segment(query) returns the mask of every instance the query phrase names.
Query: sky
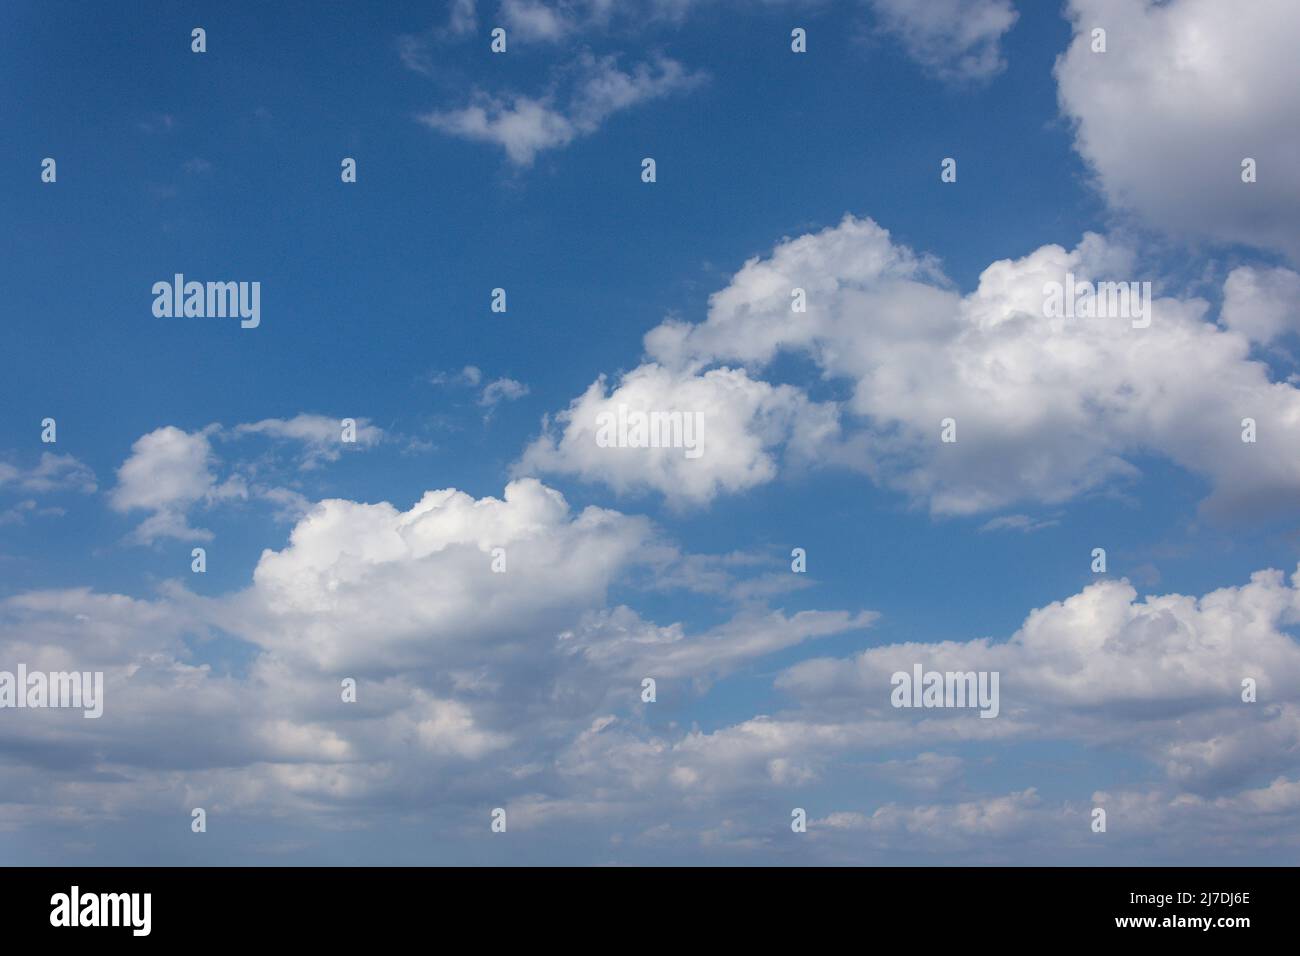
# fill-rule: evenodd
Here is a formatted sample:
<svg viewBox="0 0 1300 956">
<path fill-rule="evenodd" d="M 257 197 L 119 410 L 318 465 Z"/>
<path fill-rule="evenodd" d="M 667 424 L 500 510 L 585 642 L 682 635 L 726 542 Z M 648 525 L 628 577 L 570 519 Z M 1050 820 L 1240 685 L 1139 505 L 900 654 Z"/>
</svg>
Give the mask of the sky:
<svg viewBox="0 0 1300 956">
<path fill-rule="evenodd" d="M 0 383 L 0 860 L 10 864 L 1115 865 L 1293 864 L 1300 846 L 1300 175 L 1300 126 L 1294 115 L 1300 8 L 1289 0 L 1076 0 L 1036 3 L 1001 0 L 454 0 L 448 3 L 12 3 L 0 8 L 0 279 L 6 292 Z M 257 326 L 228 315 L 160 315 L 155 284 L 188 281 L 258 283 Z M 4 706 L 3 674 L 101 672 L 103 710 Z M 1048 315 L 1047 289 L 1068 282 L 1150 283 L 1149 317 Z M 996 674 L 997 708 L 897 706 L 895 674 Z M 600 423 L 620 410 L 702 422 L 698 447 L 611 447 Z"/>
</svg>

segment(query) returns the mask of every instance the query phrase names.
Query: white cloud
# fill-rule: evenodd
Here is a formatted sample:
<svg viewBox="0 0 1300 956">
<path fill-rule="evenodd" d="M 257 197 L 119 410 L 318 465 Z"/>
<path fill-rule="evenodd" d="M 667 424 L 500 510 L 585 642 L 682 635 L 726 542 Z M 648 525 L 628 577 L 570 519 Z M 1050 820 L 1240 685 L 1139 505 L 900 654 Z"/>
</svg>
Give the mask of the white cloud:
<svg viewBox="0 0 1300 956">
<path fill-rule="evenodd" d="M 465 366 L 459 373 L 446 373 L 442 372 L 431 374 L 429 378 L 430 383 L 434 385 L 460 385 L 477 386 L 482 379 L 482 372 L 477 366 Z"/>
<path fill-rule="evenodd" d="M 93 470 L 69 454 L 58 454 L 46 451 L 41 454 L 38 464 L 32 468 L 26 469 L 0 461 L 0 490 L 7 488 L 16 488 L 26 492 L 42 494 L 69 491 L 92 495 L 98 488 Z"/>
<path fill-rule="evenodd" d="M 219 484 L 214 471 L 216 460 L 208 438 L 213 428 L 190 434 L 173 426 L 165 426 L 143 436 L 133 444 L 131 455 L 117 471 L 118 484 L 110 494 L 110 505 L 119 512 L 142 510 L 152 512 L 132 535 L 134 541 L 147 544 L 164 537 L 209 541 L 212 532 L 189 527 L 185 514 L 191 506 L 233 497 L 246 497 L 247 492 L 242 482 L 234 478 Z"/>
<path fill-rule="evenodd" d="M 475 0 L 450 0 L 447 20 L 445 26 L 435 26 L 423 34 L 398 36 L 397 45 L 399 57 L 406 68 L 427 76 L 436 75 L 434 51 L 437 43 L 468 37 L 478 29 L 477 9 Z"/>
<path fill-rule="evenodd" d="M 1253 342 L 1267 344 L 1285 334 L 1300 331 L 1300 274 L 1285 268 L 1266 269 L 1245 266 L 1234 269 L 1228 276 L 1224 289 L 1225 297 L 1221 317 L 1227 327 L 1244 335 Z"/>
<path fill-rule="evenodd" d="M 1171 594 L 1139 598 L 1128 581 L 1101 581 L 1075 595 L 1030 612 L 1021 628 L 1005 643 L 985 639 L 877 646 L 846 660 L 816 659 L 795 664 L 775 684 L 800 702 L 798 712 L 810 721 L 927 719 L 911 725 L 919 739 L 951 739 L 954 718 L 969 733 L 1019 733 L 1119 742 L 1145 753 L 1180 785 L 1207 789 L 1237 782 L 1243 774 L 1294 769 L 1292 755 L 1300 740 L 1300 647 L 1287 629 L 1300 620 L 1300 575 L 1288 584 L 1280 571 L 1258 571 L 1245 586 L 1222 588 L 1199 597 Z M 961 720 L 969 711 L 895 711 L 890 703 L 892 673 L 911 670 L 918 663 L 927 671 L 999 672 L 1001 715 L 995 720 Z M 1243 679 L 1256 681 L 1259 704 L 1243 703 Z"/>
<path fill-rule="evenodd" d="M 519 473 L 564 473 L 606 483 L 620 492 L 656 491 L 679 503 L 703 504 L 722 492 L 736 492 L 770 481 L 777 475 L 777 448 L 788 447 L 792 455 L 810 458 L 819 446 L 837 437 L 838 425 L 834 408 L 811 402 L 797 389 L 753 380 L 741 370 L 719 368 L 697 375 L 647 363 L 628 373 L 609 392 L 603 377 L 544 427 L 543 434 L 526 449 L 515 469 Z M 617 417 L 621 406 L 633 412 L 698 416 L 698 456 L 683 447 L 602 447 L 597 440 L 602 414 Z"/>
<path fill-rule="evenodd" d="M 235 438 L 252 434 L 300 443 L 303 451 L 301 465 L 305 468 L 315 468 L 323 462 L 337 461 L 348 444 L 343 441 L 343 420 L 315 414 L 301 413 L 290 419 L 266 419 L 257 422 L 237 425 L 229 431 Z M 355 448 L 374 447 L 386 438 L 385 432 L 365 418 L 355 418 Z"/>
<path fill-rule="evenodd" d="M 646 351 L 679 392 L 689 381 L 705 382 L 710 364 L 745 365 L 745 382 L 784 353 L 809 357 L 826 377 L 851 387 L 851 397 L 836 410 L 846 435 L 842 447 L 823 449 L 822 460 L 853 465 L 943 514 L 971 514 L 1025 502 L 1052 504 L 1138 476 L 1131 458 L 1153 451 L 1211 480 L 1210 509 L 1243 513 L 1294 501 L 1300 473 L 1300 390 L 1271 378 L 1268 366 L 1250 359 L 1247 339 L 1208 320 L 1209 305 L 1201 299 L 1153 298 L 1150 327 L 1136 329 L 1129 318 L 1055 320 L 1044 317 L 1045 288 L 1073 274 L 1078 281 L 1148 281 L 1130 250 L 1114 240 L 1088 234 L 1073 251 L 1049 244 L 1019 259 L 996 261 L 985 270 L 975 291 L 962 297 L 931 262 L 898 245 L 874 222 L 849 216 L 837 227 L 779 243 L 767 259 L 750 259 L 725 288 L 711 297 L 708 319 L 697 325 L 669 320 L 646 335 Z M 1253 314 L 1276 315 L 1275 296 L 1243 296 L 1240 274 L 1230 295 L 1232 326 L 1241 328 Z M 756 459 L 730 436 L 748 432 L 742 423 L 713 438 L 719 455 Z M 1250 417 L 1269 438 L 1267 447 L 1240 441 L 1241 420 Z M 773 469 L 750 470 L 749 480 L 722 486 L 734 491 L 770 479 Z M 791 314 L 791 289 L 806 289 L 808 313 Z M 956 443 L 940 442 L 940 422 L 949 417 L 957 422 Z M 590 392 L 574 406 L 584 409 L 602 395 Z M 629 483 L 616 475 L 606 478 L 615 488 Z M 696 497 L 693 488 L 681 486 L 678 497 Z M 571 455 L 591 456 L 585 444 Z"/>
<path fill-rule="evenodd" d="M 191 527 L 188 516 L 193 509 L 236 500 L 262 500 L 275 506 L 277 518 L 294 520 L 306 511 L 310 502 L 300 490 L 271 483 L 267 478 L 284 467 L 268 455 L 263 461 L 241 461 L 224 469 L 212 446 L 213 437 L 229 442 L 255 435 L 291 444 L 295 451 L 298 472 L 308 472 L 339 458 L 344 448 L 371 448 L 391 437 L 364 417 L 355 419 L 355 443 L 344 443 L 341 419 L 303 413 L 288 419 L 268 419 L 227 428 L 215 423 L 192 433 L 173 426 L 161 427 L 141 437 L 132 445 L 132 453 L 118 470 L 118 482 L 109 497 L 111 507 L 121 513 L 150 512 L 129 538 L 136 543 L 151 544 L 162 537 L 206 541 L 214 537 L 208 529 Z"/>
<path fill-rule="evenodd" d="M 514 401 L 529 394 L 529 388 L 526 384 L 510 378 L 502 377 L 487 384 L 483 389 L 478 400 L 479 405 L 490 409 L 502 401 Z"/>
<path fill-rule="evenodd" d="M 601 603 L 605 590 L 650 533 L 646 523 L 594 507 L 572 516 L 562 495 L 532 479 L 508 484 L 503 499 L 476 499 L 453 489 L 427 492 L 409 511 L 400 511 L 388 503 L 364 504 L 341 500 L 323 500 L 294 528 L 286 549 L 264 552 L 254 574 L 254 588 L 244 596 L 240 613 L 256 623 L 253 640 L 288 657 L 306 657 L 322 667 L 373 670 L 440 661 L 445 668 L 474 651 L 475 641 L 489 635 L 501 640 L 517 631 L 519 621 L 528 620 L 533 628 L 557 627 L 587 606 Z M 505 548 L 506 573 L 493 573 L 493 548 Z"/>
<path fill-rule="evenodd" d="M 1012 514 L 996 517 L 986 522 L 977 530 L 984 532 L 1007 530 L 1012 530 L 1030 533 L 1059 525 L 1059 519 L 1036 519 L 1030 516 L 1022 514 Z"/>
<path fill-rule="evenodd" d="M 1292 173 L 1300 162 L 1300 124 L 1294 123 L 1294 92 L 1300 84 L 1300 64 L 1293 54 L 1295 37 L 1300 34 L 1300 6 L 1290 0 L 1256 0 L 1244 16 L 1237 5 L 1214 0 L 1174 0 L 1160 4 L 1130 0 L 1071 0 L 1068 11 L 1076 32 L 1072 43 L 1055 65 L 1061 109 L 1076 125 L 1076 148 L 1092 168 L 1107 199 L 1117 209 L 1131 210 L 1180 241 L 1201 237 L 1282 251 L 1294 262 L 1300 261 L 1300 180 Z M 1243 184 L 1241 162 L 1248 157 L 1258 161 L 1258 182 Z M 1091 33 L 1095 27 L 1107 30 L 1107 52 L 1093 53 Z"/>
<path fill-rule="evenodd" d="M 1300 745 L 1300 649 L 1284 628 L 1300 619 L 1300 590 L 1274 570 L 1199 597 L 1172 594 L 1139 599 L 1125 582 L 1106 581 L 1032 612 L 1011 639 L 874 646 L 850 658 L 807 661 L 785 670 L 773 689 L 789 707 L 711 730 L 642 723 L 635 703 L 642 675 L 659 678 L 660 707 L 751 662 L 806 641 L 868 626 L 873 614 L 749 612 L 698 635 L 648 622 L 627 607 L 605 608 L 606 589 L 646 549 L 648 529 L 642 521 L 595 508 L 572 514 L 555 491 L 520 481 L 501 500 L 434 491 L 408 512 L 348 502 L 321 502 L 280 552 L 265 552 L 250 589 L 225 599 L 201 599 L 171 585 L 153 602 L 80 590 L 32 592 L 0 601 L 0 658 L 47 670 L 90 668 L 106 670 L 106 719 L 6 721 L 0 825 L 56 814 L 85 821 L 199 805 L 254 814 L 293 812 L 305 819 L 365 822 L 374 808 L 418 810 L 436 798 L 443 822 L 492 804 L 508 806 L 512 822 L 563 834 L 565 821 L 618 829 L 659 821 L 645 838 L 664 848 L 706 845 L 721 853 L 770 849 L 771 810 L 848 767 L 926 795 L 926 802 L 818 809 L 798 859 L 852 859 L 871 846 L 917 853 L 976 851 L 1012 860 L 1031 842 L 1081 858 L 1089 806 L 1106 805 L 1112 830 L 1134 840 L 1135 853 L 1164 841 L 1203 848 L 1199 832 L 1252 849 L 1276 848 L 1298 813 L 1295 753 Z M 1080 740 L 1144 756 L 1167 783 L 1048 802 L 1029 789 L 1007 794 L 962 794 L 979 758 L 951 753 L 959 746 L 1041 740 Z M 1003 712 L 996 720 L 943 712 L 907 713 L 889 708 L 889 674 L 916 661 L 934 669 L 999 669 Z M 246 675 L 238 678 L 188 663 L 188 643 L 234 634 L 258 648 Z M 487 542 L 507 542 L 508 571 L 489 581 Z M 1259 680 L 1259 704 L 1242 703 L 1238 679 L 1248 673 Z M 339 704 L 341 675 L 358 677 L 358 703 Z M 874 752 L 890 758 L 864 764 L 854 757 Z M 20 755 L 41 752 L 40 769 Z M 202 732 L 218 720 L 223 734 Z"/>
<path fill-rule="evenodd" d="M 558 41 L 575 30 L 578 24 L 577 13 L 574 5 L 562 3 L 549 5 L 538 0 L 502 0 L 499 9 L 499 16 L 509 35 L 532 41 Z"/>
<path fill-rule="evenodd" d="M 943 78 L 982 80 L 1001 72 L 1005 65 L 1000 46 L 1001 37 L 1015 24 L 1018 15 L 1009 0 L 929 0 L 919 3 L 912 0 L 868 0 L 883 30 L 897 37 L 908 54 L 925 68 Z"/>
<path fill-rule="evenodd" d="M 652 673 L 659 678 L 714 679 L 731 671 L 741 662 L 756 659 L 818 637 L 864 629 L 873 625 L 880 615 L 873 612 L 861 613 L 806 611 L 788 617 L 779 612 L 745 611 L 710 632 L 688 636 L 680 624 L 661 627 L 643 620 L 627 607 L 587 614 L 579 628 L 560 635 L 564 652 L 578 655 L 604 670 L 613 670 L 633 679 Z"/>
<path fill-rule="evenodd" d="M 418 117 L 421 122 L 444 133 L 473 141 L 493 143 L 504 149 L 511 162 L 518 166 L 530 166 L 539 152 L 565 146 L 580 137 L 593 134 L 608 117 L 644 102 L 691 89 L 703 81 L 703 74 L 691 72 L 674 59 L 660 58 L 651 63 L 639 64 L 626 73 L 618 68 L 615 56 L 597 57 L 584 52 L 570 70 L 576 75 L 563 105 L 552 92 L 537 98 L 520 94 L 499 96 L 476 90 L 469 105 L 458 110 L 429 112 Z"/>
<path fill-rule="evenodd" d="M 107 720 L 5 723 L 5 740 L 34 740 L 79 782 L 73 787 L 26 774 L 22 760 L 1 778 L 0 806 L 62 806 L 67 813 L 167 812 L 169 801 L 254 812 L 298 811 L 318 819 L 346 818 L 370 805 L 426 807 L 432 792 L 449 807 L 513 798 L 527 804 L 533 788 L 544 787 L 539 814 L 554 810 L 553 793 L 569 786 L 534 766 L 583 739 L 611 708 L 627 711 L 646 672 L 682 687 L 715 679 L 753 660 L 810 639 L 867 626 L 873 614 L 748 612 L 695 637 L 676 624 L 660 628 L 625 608 L 605 611 L 607 589 L 649 553 L 655 563 L 666 559 L 645 520 L 591 507 L 573 514 L 559 494 L 531 479 L 510 484 L 502 499 L 473 497 L 452 489 L 427 493 L 411 510 L 336 500 L 320 502 L 295 528 L 286 547 L 262 553 L 251 587 L 224 598 L 200 598 L 170 583 L 156 602 L 78 590 L 35 592 L 0 601 L 0 658 L 50 669 L 97 667 L 106 670 Z M 238 678 L 188 663 L 192 647 L 220 637 L 247 645 L 251 662 Z M 342 676 L 358 679 L 357 704 L 339 703 Z M 491 547 L 506 548 L 506 572 L 493 574 Z M 604 814 L 617 813 L 617 804 L 592 800 Z M 203 732 L 219 719 L 223 734 Z"/>
</svg>

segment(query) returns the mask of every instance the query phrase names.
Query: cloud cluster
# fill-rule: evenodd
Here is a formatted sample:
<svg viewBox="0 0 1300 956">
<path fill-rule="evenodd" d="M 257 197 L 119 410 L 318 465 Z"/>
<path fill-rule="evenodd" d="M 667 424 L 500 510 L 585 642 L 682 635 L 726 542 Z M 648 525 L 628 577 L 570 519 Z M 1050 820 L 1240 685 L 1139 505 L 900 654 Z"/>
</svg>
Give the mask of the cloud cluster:
<svg viewBox="0 0 1300 956">
<path fill-rule="evenodd" d="M 772 480 L 777 449 L 816 450 L 822 462 L 856 468 L 940 514 L 974 514 L 1026 502 L 1050 505 L 1138 478 L 1137 457 L 1154 452 L 1210 480 L 1208 509 L 1241 514 L 1300 502 L 1300 392 L 1250 356 L 1251 338 L 1273 334 L 1290 319 L 1285 294 L 1291 274 L 1235 272 L 1230 279 L 1224 329 L 1212 321 L 1209 304 L 1200 298 L 1155 297 L 1148 328 L 1125 317 L 1053 319 L 1044 308 L 1052 284 L 1150 281 L 1125 243 L 1089 233 L 1073 251 L 1053 244 L 989 266 L 967 296 L 955 291 L 931 260 L 899 245 L 874 221 L 847 216 L 838 226 L 780 242 L 767 257 L 750 259 L 710 301 L 707 319 L 697 325 L 670 319 L 646 335 L 647 362 L 626 375 L 612 395 L 597 381 L 556 420 L 565 429 L 558 440 L 548 432 L 523 457 L 523 467 L 598 478 L 619 491 L 647 485 L 685 503 Z M 647 406 L 703 408 L 720 422 L 702 459 L 686 462 L 668 454 L 598 448 L 588 434 L 597 411 L 621 400 Z M 845 401 L 813 403 L 800 387 L 768 384 L 760 378 L 782 354 L 810 359 L 823 377 L 848 389 Z M 1260 444 L 1240 440 L 1245 418 L 1256 421 Z M 806 293 L 807 313 L 791 311 L 795 289 Z M 943 420 L 955 421 L 955 442 L 941 441 Z M 723 407 L 723 396 L 748 398 Z"/>
<path fill-rule="evenodd" d="M 809 641 L 863 631 L 878 622 L 872 611 L 781 611 L 745 602 L 729 620 L 703 631 L 653 622 L 609 594 L 646 570 L 664 583 L 683 578 L 681 565 L 762 573 L 767 563 L 736 555 L 713 559 L 679 554 L 644 519 L 590 506 L 575 513 L 557 491 L 528 478 L 510 483 L 500 499 L 430 490 L 409 509 L 334 499 L 319 502 L 298 522 L 284 548 L 264 551 L 248 587 L 220 598 L 201 598 L 172 583 L 151 601 L 78 589 L 29 592 L 0 601 L 0 658 L 47 670 L 96 668 L 106 672 L 106 708 L 98 722 L 64 712 L 29 712 L 2 725 L 4 826 L 137 813 L 180 814 L 199 804 L 216 813 L 293 814 L 321 821 L 367 822 L 395 807 L 414 813 L 436 801 L 445 820 L 471 819 L 486 806 L 507 806 L 513 827 L 559 838 L 574 827 L 601 827 L 646 852 L 790 853 L 774 840 L 811 791 L 860 764 L 885 785 L 928 794 L 934 803 L 827 807 L 815 812 L 798 859 L 831 861 L 889 846 L 913 854 L 962 852 L 978 844 L 1007 859 L 1036 844 L 1082 855 L 1088 807 L 1103 801 L 1114 825 L 1144 841 L 1193 827 L 1224 806 L 1238 814 L 1244 849 L 1272 839 L 1296 811 L 1295 754 L 1300 743 L 1300 646 L 1288 632 L 1300 619 L 1300 578 L 1262 570 L 1246 584 L 1204 594 L 1139 597 L 1129 583 L 1105 580 L 1032 612 L 1009 639 L 970 638 L 933 644 L 881 643 L 848 657 L 820 657 L 787 666 L 770 683 L 778 709 L 707 729 L 648 723 L 641 679 L 654 676 L 665 708 L 764 658 Z M 1002 795 L 966 792 L 966 747 L 1009 748 L 1034 740 L 1098 742 L 1144 758 L 1158 779 L 1149 787 L 1059 801 L 1026 790 Z M 890 674 L 917 664 L 936 670 L 996 670 L 1002 674 L 1000 718 L 982 721 L 972 712 L 907 712 L 890 707 Z M 194 662 L 196 648 L 234 640 L 248 663 L 228 670 Z M 179 443 L 168 460 L 203 462 L 202 448 L 162 429 L 153 444 Z M 167 473 L 181 498 L 212 488 L 179 465 Z M 358 682 L 357 704 L 340 701 L 345 676 Z M 1243 703 L 1241 680 L 1255 679 L 1259 703 Z"/>
<path fill-rule="evenodd" d="M 130 541 L 147 545 L 166 538 L 197 541 L 212 540 L 212 531 L 190 526 L 188 515 L 197 508 L 209 508 L 224 502 L 262 499 L 275 504 L 283 516 L 294 516 L 303 510 L 307 500 L 297 490 L 260 480 L 254 467 L 224 469 L 212 445 L 212 439 L 237 440 L 255 435 L 291 445 L 296 451 L 297 469 L 308 471 L 338 459 L 346 447 L 361 449 L 377 445 L 388 436 L 365 418 L 355 419 L 350 442 L 344 442 L 342 420 L 304 413 L 289 419 L 267 419 L 226 428 L 217 423 L 190 433 L 174 426 L 164 426 L 139 438 L 117 473 L 117 483 L 108 496 L 111 507 L 121 513 L 147 512 L 144 521 L 131 532 Z"/>
</svg>

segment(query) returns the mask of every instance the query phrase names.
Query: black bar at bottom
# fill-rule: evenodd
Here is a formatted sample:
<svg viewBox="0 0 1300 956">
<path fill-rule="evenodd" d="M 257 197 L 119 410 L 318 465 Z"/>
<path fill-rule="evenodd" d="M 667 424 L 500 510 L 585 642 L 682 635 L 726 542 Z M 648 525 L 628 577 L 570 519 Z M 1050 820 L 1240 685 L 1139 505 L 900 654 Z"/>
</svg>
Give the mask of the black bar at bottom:
<svg viewBox="0 0 1300 956">
<path fill-rule="evenodd" d="M 902 933 L 918 942 L 988 946 L 1018 941 L 1065 942 L 1098 938 L 1226 944 L 1294 937 L 1293 870 L 1278 868 L 983 868 L 731 869 L 183 868 L 11 868 L 0 871 L 0 924 L 7 942 L 30 938 L 126 943 L 318 942 L 328 946 L 410 937 L 449 946 L 518 940 L 537 947 L 587 938 L 609 945 L 676 945 L 708 936 L 733 945 L 750 939 L 769 944 L 786 934 L 812 942 L 834 932 L 855 948 Z"/>
</svg>

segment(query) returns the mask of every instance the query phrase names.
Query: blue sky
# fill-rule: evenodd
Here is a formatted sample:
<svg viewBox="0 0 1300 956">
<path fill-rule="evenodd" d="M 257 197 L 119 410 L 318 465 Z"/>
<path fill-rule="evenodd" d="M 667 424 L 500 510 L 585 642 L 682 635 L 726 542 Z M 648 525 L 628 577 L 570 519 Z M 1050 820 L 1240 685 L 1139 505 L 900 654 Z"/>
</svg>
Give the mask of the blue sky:
<svg viewBox="0 0 1300 956">
<path fill-rule="evenodd" d="M 1300 139 L 1286 93 L 1297 12 L 1277 1 L 1235 20 L 1204 0 L 1077 0 L 1070 3 L 725 0 L 486 0 L 445 4 L 7 4 L 3 16 L 3 274 L 7 308 L 0 416 L 0 666 L 105 671 L 105 715 L 0 709 L 0 856 L 15 863 L 1275 863 L 1293 860 L 1300 803 L 1300 649 L 1295 644 L 1300 401 L 1295 385 Z M 1101 319 L 1054 326 L 1039 310 L 1043 285 L 1069 272 L 1096 280 L 1152 282 L 1152 327 Z M 1002 673 L 1000 716 L 891 708 L 889 673 L 912 665 Z M 704 416 L 706 452 L 596 447 L 592 419 L 617 403 Z M 261 283 L 261 321 L 155 317 L 150 287 L 174 276 Z M 788 307 L 794 286 L 809 290 L 807 318 Z M 940 418 L 956 418 L 957 444 L 939 443 Z M 496 545 L 512 559 L 504 575 L 487 569 Z M 189 831 L 192 808 L 208 810 L 208 833 Z M 1239 440 L 1243 416 L 1259 421 L 1258 442 Z M 1258 160 L 1258 182 L 1241 182 L 1240 158 Z M 359 442 L 339 441 L 341 419 L 359 422 Z M 343 677 L 359 681 L 356 704 L 338 699 Z M 190 573 L 191 548 L 206 548 L 207 572 Z M 488 829 L 494 807 L 507 809 L 507 833 Z M 807 53 L 791 52 L 792 28 L 807 30 Z M 957 158 L 957 182 L 940 181 L 943 158 Z"/>
</svg>

